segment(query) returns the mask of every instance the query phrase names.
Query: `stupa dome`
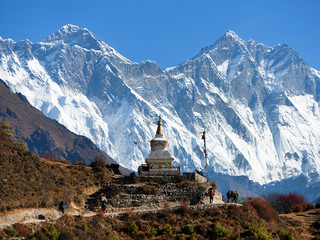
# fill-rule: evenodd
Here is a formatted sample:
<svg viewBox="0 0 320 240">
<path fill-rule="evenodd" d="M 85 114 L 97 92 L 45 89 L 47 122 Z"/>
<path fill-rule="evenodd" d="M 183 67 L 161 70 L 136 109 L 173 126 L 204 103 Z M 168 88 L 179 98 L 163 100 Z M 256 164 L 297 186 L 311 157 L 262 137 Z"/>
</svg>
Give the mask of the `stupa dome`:
<svg viewBox="0 0 320 240">
<path fill-rule="evenodd" d="M 171 155 L 168 150 L 169 145 L 169 141 L 163 137 L 162 122 L 161 118 L 159 115 L 158 125 L 156 133 L 155 138 L 150 141 L 151 151 L 149 155 L 146 159 L 145 162 L 149 164 L 152 163 L 168 163 L 171 167 L 171 164 L 174 159 Z"/>
</svg>

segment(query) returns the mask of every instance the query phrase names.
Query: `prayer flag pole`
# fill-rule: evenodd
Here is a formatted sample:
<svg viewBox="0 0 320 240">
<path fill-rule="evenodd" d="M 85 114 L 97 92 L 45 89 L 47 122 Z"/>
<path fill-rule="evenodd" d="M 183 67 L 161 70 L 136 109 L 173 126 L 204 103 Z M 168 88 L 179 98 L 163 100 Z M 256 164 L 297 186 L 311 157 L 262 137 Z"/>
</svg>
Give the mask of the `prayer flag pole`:
<svg viewBox="0 0 320 240">
<path fill-rule="evenodd" d="M 206 163 L 205 167 L 207 174 L 207 179 L 209 182 L 208 167 L 207 152 L 206 147 L 206 137 L 205 135 L 206 133 L 204 129 L 203 133 L 202 138 L 204 141 L 204 152 Z"/>
</svg>

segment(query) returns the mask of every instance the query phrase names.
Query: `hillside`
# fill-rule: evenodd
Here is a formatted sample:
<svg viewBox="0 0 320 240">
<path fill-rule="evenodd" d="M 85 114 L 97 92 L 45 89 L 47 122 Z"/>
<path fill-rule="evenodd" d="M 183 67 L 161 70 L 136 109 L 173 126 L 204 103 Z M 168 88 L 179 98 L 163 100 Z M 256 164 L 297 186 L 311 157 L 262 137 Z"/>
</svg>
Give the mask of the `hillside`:
<svg viewBox="0 0 320 240">
<path fill-rule="evenodd" d="M 101 155 L 109 163 L 117 163 L 102 151 L 88 138 L 74 134 L 56 121 L 48 118 L 40 111 L 30 105 L 26 98 L 21 94 L 12 93 L 5 83 L 0 78 L 0 119 L 5 121 L 11 125 L 14 139 L 22 138 L 27 144 L 29 150 L 35 153 L 39 156 L 44 156 L 47 158 L 56 158 L 62 160 L 81 161 L 88 165 L 93 161 L 96 155 Z M 121 168 L 125 174 L 127 172 L 125 169 Z"/>
<path fill-rule="evenodd" d="M 73 166 L 71 162 L 63 161 L 57 161 L 42 159 L 32 152 L 26 151 L 23 142 L 15 143 L 10 137 L 3 133 L 4 129 L 1 127 L 0 134 L 0 210 L 1 212 L 13 209 L 22 208 L 56 207 L 59 202 L 63 200 L 78 206 L 83 207 L 87 196 L 98 189 L 102 185 L 106 184 L 111 179 L 113 172 L 107 168 L 99 169 L 84 166 L 84 162 L 76 162 Z"/>
</svg>

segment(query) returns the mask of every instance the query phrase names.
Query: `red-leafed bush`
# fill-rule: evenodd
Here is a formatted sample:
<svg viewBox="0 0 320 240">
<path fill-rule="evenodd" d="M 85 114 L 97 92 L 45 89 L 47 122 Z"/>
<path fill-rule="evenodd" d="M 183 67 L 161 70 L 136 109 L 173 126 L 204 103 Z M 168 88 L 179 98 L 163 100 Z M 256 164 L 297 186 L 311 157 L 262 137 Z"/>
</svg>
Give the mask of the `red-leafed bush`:
<svg viewBox="0 0 320 240">
<path fill-rule="evenodd" d="M 307 202 L 303 196 L 299 194 L 295 193 L 283 194 L 279 194 L 275 193 L 267 196 L 267 200 L 270 204 L 274 210 L 275 210 L 279 213 L 288 213 L 290 208 L 294 206 L 300 204 L 305 203 Z"/>
<path fill-rule="evenodd" d="M 290 193 L 286 195 L 282 195 L 281 198 L 286 201 L 287 201 L 291 204 L 299 204 L 304 203 L 306 202 L 305 198 L 301 195 L 296 193 Z"/>
<path fill-rule="evenodd" d="M 248 202 L 248 206 L 254 209 L 258 216 L 268 222 L 276 222 L 278 218 L 278 215 L 274 210 L 269 203 L 265 201 L 260 198 L 257 198 L 252 201 Z"/>
<path fill-rule="evenodd" d="M 289 209 L 288 210 L 289 214 L 291 212 L 302 212 L 314 209 L 315 208 L 312 204 L 305 202 L 306 203 L 297 204 L 293 206 Z"/>
<path fill-rule="evenodd" d="M 14 227 L 17 232 L 17 236 L 20 237 L 27 237 L 30 233 L 30 229 L 25 225 L 19 223 L 15 223 L 14 226 Z"/>
</svg>

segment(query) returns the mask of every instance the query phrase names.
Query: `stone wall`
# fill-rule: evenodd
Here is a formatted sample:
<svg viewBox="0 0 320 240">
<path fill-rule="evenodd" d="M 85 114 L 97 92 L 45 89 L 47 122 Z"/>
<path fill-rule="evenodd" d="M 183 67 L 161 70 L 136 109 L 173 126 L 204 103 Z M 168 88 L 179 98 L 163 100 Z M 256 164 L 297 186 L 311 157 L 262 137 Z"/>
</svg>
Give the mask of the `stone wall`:
<svg viewBox="0 0 320 240">
<path fill-rule="evenodd" d="M 209 180 L 206 177 L 202 176 L 199 174 L 195 172 L 184 172 L 183 174 L 183 178 L 186 180 L 191 181 L 195 181 L 201 183 L 205 183 Z"/>
<path fill-rule="evenodd" d="M 109 205 L 113 207 L 120 208 L 125 208 L 145 206 L 152 208 L 162 207 L 166 204 L 170 204 L 174 203 L 179 204 L 184 201 L 193 205 L 199 203 L 200 199 L 200 193 L 206 192 L 210 187 L 209 183 L 200 183 L 185 181 L 180 183 L 167 183 L 162 185 L 146 183 L 142 184 L 122 185 L 113 185 L 106 188 L 102 193 L 106 196 Z M 222 203 L 222 196 L 219 192 L 215 192 L 214 203 Z M 205 195 L 202 201 L 204 203 L 209 203 L 209 198 Z M 118 192 L 111 192 L 116 191 Z"/>
<path fill-rule="evenodd" d="M 153 182 L 162 183 L 175 182 L 179 182 L 183 180 L 184 178 L 182 176 L 178 175 L 165 175 L 163 176 L 137 176 L 137 177 L 139 180 L 139 182 Z M 187 180 L 189 180 L 188 178 Z"/>
<path fill-rule="evenodd" d="M 183 174 L 183 178 L 186 180 L 191 181 L 195 181 L 195 173 L 193 172 L 184 172 Z"/>
</svg>

